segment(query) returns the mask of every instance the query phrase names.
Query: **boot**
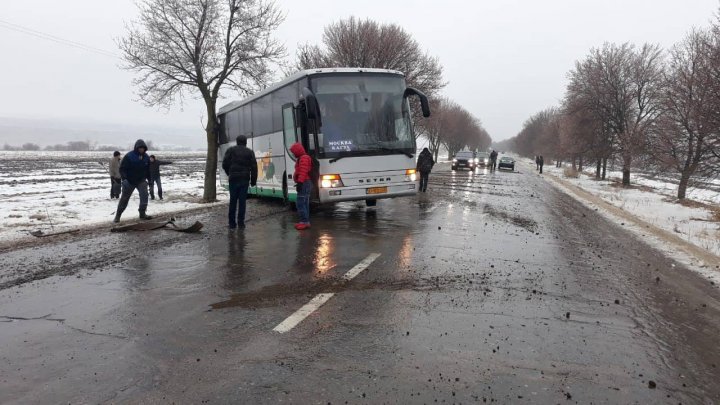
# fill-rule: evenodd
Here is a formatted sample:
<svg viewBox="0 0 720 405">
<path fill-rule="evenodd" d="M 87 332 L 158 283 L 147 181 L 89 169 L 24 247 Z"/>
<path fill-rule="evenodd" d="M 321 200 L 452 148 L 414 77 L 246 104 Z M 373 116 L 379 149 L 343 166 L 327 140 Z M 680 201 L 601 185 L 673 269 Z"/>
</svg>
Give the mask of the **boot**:
<svg viewBox="0 0 720 405">
<path fill-rule="evenodd" d="M 119 213 L 117 213 L 114 218 L 113 221 L 113 223 L 118 223 L 120 222 L 121 214 Z"/>
<path fill-rule="evenodd" d="M 154 217 L 147 215 L 146 216 L 146 211 L 144 210 L 140 210 L 140 219 L 146 220 L 150 220 Z"/>
</svg>

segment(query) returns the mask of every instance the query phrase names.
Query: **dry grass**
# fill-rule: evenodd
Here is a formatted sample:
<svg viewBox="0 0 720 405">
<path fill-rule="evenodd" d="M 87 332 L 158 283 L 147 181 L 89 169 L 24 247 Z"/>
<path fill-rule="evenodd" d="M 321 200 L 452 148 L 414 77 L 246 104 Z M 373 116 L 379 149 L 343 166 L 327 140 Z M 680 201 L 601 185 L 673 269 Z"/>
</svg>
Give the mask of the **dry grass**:
<svg viewBox="0 0 720 405">
<path fill-rule="evenodd" d="M 578 178 L 579 176 L 579 172 L 575 169 L 571 167 L 565 167 L 563 171 L 564 177 L 569 178 Z"/>
<path fill-rule="evenodd" d="M 720 222 L 720 207 L 711 207 L 710 210 L 710 219 L 715 222 Z"/>
</svg>

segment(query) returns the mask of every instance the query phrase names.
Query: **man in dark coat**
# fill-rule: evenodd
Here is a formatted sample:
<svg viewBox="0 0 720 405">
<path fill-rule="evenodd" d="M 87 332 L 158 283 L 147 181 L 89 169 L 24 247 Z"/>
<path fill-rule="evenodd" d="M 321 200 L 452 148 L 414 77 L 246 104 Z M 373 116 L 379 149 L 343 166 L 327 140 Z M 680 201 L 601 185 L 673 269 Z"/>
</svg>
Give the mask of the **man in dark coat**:
<svg viewBox="0 0 720 405">
<path fill-rule="evenodd" d="M 120 151 L 115 151 L 112 157 L 109 162 L 109 172 L 111 180 L 111 198 L 120 198 L 121 186 L 120 163 L 121 159 L 122 159 Z"/>
<path fill-rule="evenodd" d="M 418 158 L 416 168 L 420 175 L 420 179 L 419 192 L 426 192 L 430 173 L 435 163 L 431 153 L 428 148 L 424 148 L 420 154 Z"/>
<path fill-rule="evenodd" d="M 122 194 L 119 201 L 115 217 L 113 222 L 118 223 L 122 214 L 127 207 L 130 198 L 135 189 L 137 189 L 140 197 L 139 212 L 141 219 L 152 219 L 151 216 L 146 215 L 146 211 L 148 203 L 148 181 L 150 177 L 149 164 L 149 158 L 146 153 L 147 151 L 147 144 L 141 139 L 136 141 L 133 151 L 128 152 L 123 158 L 120 164 L 120 173 L 122 180 Z"/>
<path fill-rule="evenodd" d="M 494 171 L 495 170 L 497 166 L 497 162 L 498 152 L 495 150 L 493 150 L 490 155 L 490 165 L 491 171 Z"/>
<path fill-rule="evenodd" d="M 229 181 L 230 202 L 228 215 L 229 225 L 229 229 L 241 228 L 245 228 L 245 222 L 246 200 L 249 186 L 256 186 L 258 174 L 257 160 L 253 150 L 247 148 L 247 136 L 239 135 L 236 140 L 237 145 L 230 148 L 225 153 L 222 164 L 222 168 L 228 177 Z"/>
<path fill-rule="evenodd" d="M 543 170 L 544 163 L 544 159 L 543 156 L 539 156 L 538 161 L 539 173 L 542 174 Z"/>
<path fill-rule="evenodd" d="M 149 190 L 150 197 L 153 201 L 155 198 L 154 193 L 155 183 L 157 186 L 158 196 L 160 200 L 163 200 L 163 195 L 161 179 L 160 172 L 160 166 L 172 164 L 172 161 L 161 161 L 156 159 L 155 155 L 150 155 L 149 171 L 150 169 Z"/>
</svg>

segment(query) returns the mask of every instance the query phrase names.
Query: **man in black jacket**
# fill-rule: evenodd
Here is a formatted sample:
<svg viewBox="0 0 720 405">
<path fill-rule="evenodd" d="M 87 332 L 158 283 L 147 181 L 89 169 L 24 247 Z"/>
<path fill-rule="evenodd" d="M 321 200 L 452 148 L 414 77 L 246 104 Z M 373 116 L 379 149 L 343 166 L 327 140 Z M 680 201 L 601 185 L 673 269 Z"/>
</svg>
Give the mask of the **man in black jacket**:
<svg viewBox="0 0 720 405">
<path fill-rule="evenodd" d="M 150 155 L 149 171 L 150 169 L 149 190 L 150 197 L 153 201 L 155 199 L 154 192 L 155 185 L 157 185 L 157 191 L 159 199 L 163 201 L 163 195 L 161 179 L 160 172 L 160 166 L 172 164 L 172 161 L 161 161 L 156 159 L 155 155 Z"/>
<path fill-rule="evenodd" d="M 137 189 L 140 197 L 139 213 L 141 219 L 153 219 L 146 214 L 148 202 L 148 181 L 150 177 L 149 164 L 149 158 L 146 154 L 147 146 L 141 138 L 136 141 L 133 151 L 127 153 L 123 158 L 120 164 L 120 173 L 122 180 L 122 194 L 119 201 L 115 217 L 113 222 L 118 223 L 122 214 L 126 208 L 134 190 Z"/>
<path fill-rule="evenodd" d="M 229 178 L 230 203 L 228 216 L 230 229 L 234 229 L 238 227 L 244 228 L 247 192 L 249 186 L 256 186 L 257 176 L 258 176 L 257 161 L 254 153 L 251 149 L 247 148 L 247 137 L 241 135 L 236 138 L 237 146 L 230 147 L 226 152 L 222 164 L 223 169 Z"/>
</svg>

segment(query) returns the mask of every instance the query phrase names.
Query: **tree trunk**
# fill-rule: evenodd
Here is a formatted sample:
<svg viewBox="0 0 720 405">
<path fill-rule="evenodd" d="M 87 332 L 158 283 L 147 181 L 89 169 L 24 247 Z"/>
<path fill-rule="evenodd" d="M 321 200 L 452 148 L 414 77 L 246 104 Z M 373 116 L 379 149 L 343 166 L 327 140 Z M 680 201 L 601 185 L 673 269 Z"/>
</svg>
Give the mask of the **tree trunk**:
<svg viewBox="0 0 720 405">
<path fill-rule="evenodd" d="M 686 168 L 681 174 L 681 176 L 679 184 L 677 198 L 681 200 L 682 200 L 686 198 L 686 193 L 690 178 L 690 171 Z"/>
<path fill-rule="evenodd" d="M 632 157 L 630 156 L 626 156 L 624 157 L 623 158 L 623 167 L 622 171 L 623 175 L 622 180 L 622 185 L 625 186 L 629 186 L 630 184 L 630 177 Z"/>
<path fill-rule="evenodd" d="M 572 167 L 573 171 L 576 171 L 577 169 L 577 165 L 576 160 L 577 162 L 577 157 L 575 156 L 573 156 L 572 161 Z"/>
<path fill-rule="evenodd" d="M 208 117 L 206 127 L 207 151 L 204 183 L 203 202 L 213 202 L 217 200 L 216 181 L 218 161 L 218 141 L 216 131 L 217 119 L 214 102 L 206 100 L 207 111 Z"/>
<path fill-rule="evenodd" d="M 596 179 L 600 179 L 601 175 L 601 165 L 602 159 L 598 158 L 596 162 L 596 176 L 595 174 Z"/>
<path fill-rule="evenodd" d="M 578 171 L 581 172 L 583 171 L 583 157 L 582 154 L 579 158 L 579 160 Z"/>
<path fill-rule="evenodd" d="M 604 180 L 606 179 L 607 163 L 607 158 L 603 158 L 602 161 L 602 170 L 601 179 Z"/>
</svg>

